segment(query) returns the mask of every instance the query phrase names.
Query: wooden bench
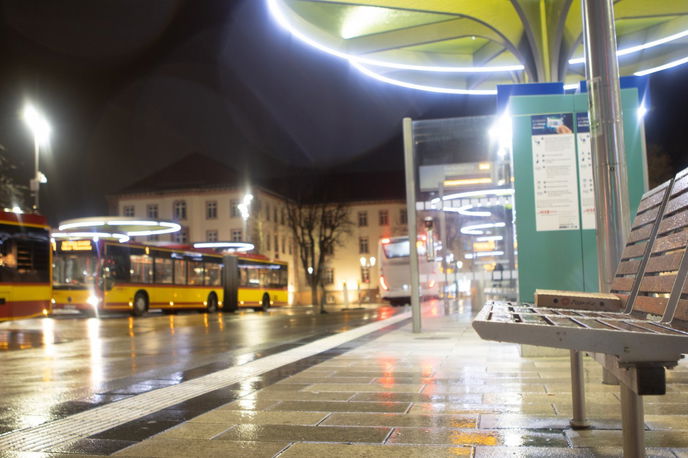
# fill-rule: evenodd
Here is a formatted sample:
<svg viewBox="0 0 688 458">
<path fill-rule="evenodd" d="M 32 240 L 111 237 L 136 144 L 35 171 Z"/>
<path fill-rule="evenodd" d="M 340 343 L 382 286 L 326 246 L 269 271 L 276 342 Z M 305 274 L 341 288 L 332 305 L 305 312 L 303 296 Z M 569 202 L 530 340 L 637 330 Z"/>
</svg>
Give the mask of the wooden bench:
<svg viewBox="0 0 688 458">
<path fill-rule="evenodd" d="M 618 311 L 607 312 L 566 308 L 554 308 L 499 302 L 487 303 L 473 321 L 473 327 L 483 339 L 567 349 L 571 350 L 571 367 L 574 416 L 571 423 L 574 428 L 586 426 L 581 352 L 588 352 L 620 381 L 624 456 L 644 456 L 644 427 L 642 395 L 666 393 L 665 369 L 675 367 L 684 353 L 688 353 L 688 303 L 686 279 L 688 270 L 688 168 L 671 180 L 646 193 L 642 198 L 613 283 L 612 292 L 619 298 Z"/>
</svg>

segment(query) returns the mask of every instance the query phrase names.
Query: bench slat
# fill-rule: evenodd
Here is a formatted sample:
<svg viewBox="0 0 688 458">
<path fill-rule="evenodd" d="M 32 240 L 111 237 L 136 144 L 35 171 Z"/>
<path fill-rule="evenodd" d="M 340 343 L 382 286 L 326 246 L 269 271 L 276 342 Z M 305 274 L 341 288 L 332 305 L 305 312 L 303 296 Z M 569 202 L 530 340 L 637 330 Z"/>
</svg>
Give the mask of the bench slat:
<svg viewBox="0 0 688 458">
<path fill-rule="evenodd" d="M 621 259 L 629 259 L 641 257 L 645 254 L 645 250 L 647 245 L 647 240 L 639 243 L 631 245 L 626 245 L 623 251 Z"/>
<path fill-rule="evenodd" d="M 673 253 L 669 253 L 662 256 L 652 256 L 648 261 L 645 272 L 648 273 L 653 273 L 675 271 L 678 269 L 682 256 L 682 252 L 677 252 Z"/>
<path fill-rule="evenodd" d="M 688 217 L 686 216 L 688 212 L 684 210 L 666 218 L 662 220 L 660 224 L 658 233 L 661 235 L 671 232 L 684 227 L 688 224 Z"/>
</svg>

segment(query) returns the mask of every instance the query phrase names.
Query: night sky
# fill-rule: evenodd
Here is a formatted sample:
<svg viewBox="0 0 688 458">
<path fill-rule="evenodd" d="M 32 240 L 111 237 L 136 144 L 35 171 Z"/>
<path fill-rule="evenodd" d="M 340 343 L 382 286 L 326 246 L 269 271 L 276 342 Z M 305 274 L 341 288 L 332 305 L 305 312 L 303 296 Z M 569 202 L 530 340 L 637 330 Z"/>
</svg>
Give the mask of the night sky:
<svg viewBox="0 0 688 458">
<path fill-rule="evenodd" d="M 26 183 L 33 172 L 33 139 L 19 117 L 25 99 L 39 105 L 53 126 L 52 149 L 41 156 L 40 168 L 50 180 L 41 190 L 41 208 L 53 224 L 68 218 L 105 214 L 105 195 L 116 191 L 190 153 L 199 152 L 258 178 L 290 173 L 294 167 L 358 169 L 365 163 L 372 169 L 402 168 L 401 119 L 405 116 L 424 119 L 494 113 L 494 97 L 431 94 L 387 85 L 360 74 L 344 61 L 311 48 L 294 39 L 271 19 L 262 0 L 109 0 L 59 1 L 18 0 L 0 2 L 0 141 L 7 156 L 20 166 L 18 179 Z M 646 122 L 647 139 L 673 155 L 675 168 L 685 165 L 685 128 L 675 114 L 688 103 L 688 68 L 655 76 L 651 82 L 652 106 Z"/>
</svg>

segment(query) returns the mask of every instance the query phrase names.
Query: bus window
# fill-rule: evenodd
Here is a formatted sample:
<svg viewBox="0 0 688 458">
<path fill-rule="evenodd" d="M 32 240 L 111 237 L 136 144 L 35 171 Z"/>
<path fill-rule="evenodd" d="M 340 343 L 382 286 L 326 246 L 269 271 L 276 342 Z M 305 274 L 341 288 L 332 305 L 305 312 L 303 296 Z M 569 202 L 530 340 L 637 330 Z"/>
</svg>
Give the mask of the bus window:
<svg viewBox="0 0 688 458">
<path fill-rule="evenodd" d="M 153 279 L 152 259 L 146 255 L 130 255 L 131 269 L 131 281 L 135 283 L 152 283 Z"/>
<path fill-rule="evenodd" d="M 185 261 L 180 259 L 174 259 L 174 283 L 180 285 L 186 285 L 186 268 Z"/>
<path fill-rule="evenodd" d="M 127 282 L 131 281 L 131 269 L 129 248 L 125 246 L 110 245 L 106 245 L 106 255 L 104 263 L 103 273 L 106 278 L 110 278 L 114 280 Z"/>
<path fill-rule="evenodd" d="M 206 262 L 205 265 L 205 285 L 212 286 L 220 286 L 222 278 L 222 266 L 221 264 Z"/>
<path fill-rule="evenodd" d="M 68 254 L 62 253 L 54 259 L 53 281 L 55 285 L 82 286 L 88 286 L 93 285 L 96 272 L 96 258 L 94 254 L 90 253 Z"/>
<path fill-rule="evenodd" d="M 187 264 L 188 265 L 187 284 L 190 285 L 203 285 L 203 261 L 195 261 L 189 260 Z"/>
<path fill-rule="evenodd" d="M 247 286 L 248 284 L 248 271 L 245 267 L 241 266 L 239 268 L 240 278 L 239 282 L 240 286 Z"/>
<path fill-rule="evenodd" d="M 162 284 L 172 284 L 173 280 L 173 264 L 172 259 L 160 258 L 155 258 L 155 264 L 154 262 L 155 270 L 155 282 Z"/>
</svg>

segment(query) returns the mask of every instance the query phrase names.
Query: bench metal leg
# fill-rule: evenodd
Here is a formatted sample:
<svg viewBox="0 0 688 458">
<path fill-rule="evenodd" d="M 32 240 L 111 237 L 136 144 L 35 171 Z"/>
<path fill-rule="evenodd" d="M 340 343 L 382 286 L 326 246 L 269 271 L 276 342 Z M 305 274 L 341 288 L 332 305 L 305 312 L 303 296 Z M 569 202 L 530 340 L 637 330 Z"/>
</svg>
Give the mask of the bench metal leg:
<svg viewBox="0 0 688 458">
<path fill-rule="evenodd" d="M 620 389 L 622 413 L 623 443 L 623 456 L 627 458 L 638 458 L 645 457 L 644 438 L 644 410 L 642 397 L 629 388 L 624 384 L 620 384 Z"/>
<path fill-rule="evenodd" d="M 570 350 L 571 381 L 572 383 L 572 396 L 573 418 L 569 421 L 573 429 L 582 429 L 589 428 L 590 425 L 586 417 L 585 408 L 585 395 L 584 386 L 585 382 L 582 353 L 575 350 Z"/>
</svg>

